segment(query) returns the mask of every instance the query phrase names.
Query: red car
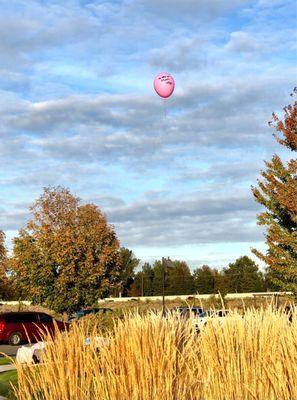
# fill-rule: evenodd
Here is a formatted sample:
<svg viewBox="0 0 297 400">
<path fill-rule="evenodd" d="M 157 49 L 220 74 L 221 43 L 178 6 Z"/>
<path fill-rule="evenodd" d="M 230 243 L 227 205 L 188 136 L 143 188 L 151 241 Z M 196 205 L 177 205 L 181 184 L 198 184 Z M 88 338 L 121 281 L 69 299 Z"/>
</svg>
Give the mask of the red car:
<svg viewBox="0 0 297 400">
<path fill-rule="evenodd" d="M 42 339 L 42 332 L 46 332 L 47 330 L 54 335 L 55 328 L 55 324 L 60 331 L 67 330 L 70 324 L 55 320 L 50 315 L 39 312 L 8 312 L 0 314 L 0 342 L 7 342 L 12 345 L 18 345 L 23 342 L 34 341 Z"/>
</svg>

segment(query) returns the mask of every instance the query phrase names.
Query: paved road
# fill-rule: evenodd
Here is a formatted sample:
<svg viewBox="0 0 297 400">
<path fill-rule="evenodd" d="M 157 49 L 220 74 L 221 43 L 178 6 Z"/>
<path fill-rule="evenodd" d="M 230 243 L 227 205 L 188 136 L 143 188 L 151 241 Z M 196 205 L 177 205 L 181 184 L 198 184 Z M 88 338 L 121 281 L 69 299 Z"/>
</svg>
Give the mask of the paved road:
<svg viewBox="0 0 297 400">
<path fill-rule="evenodd" d="M 8 345 L 4 344 L 6 345 L 0 345 L 0 352 L 3 353 L 4 353 L 11 356 L 16 355 L 17 350 L 22 346 L 14 346 Z"/>
<path fill-rule="evenodd" d="M 11 370 L 15 370 L 16 369 L 15 365 L 9 364 L 11 365 L 0 365 L 0 373 L 2 372 L 6 372 Z"/>
</svg>

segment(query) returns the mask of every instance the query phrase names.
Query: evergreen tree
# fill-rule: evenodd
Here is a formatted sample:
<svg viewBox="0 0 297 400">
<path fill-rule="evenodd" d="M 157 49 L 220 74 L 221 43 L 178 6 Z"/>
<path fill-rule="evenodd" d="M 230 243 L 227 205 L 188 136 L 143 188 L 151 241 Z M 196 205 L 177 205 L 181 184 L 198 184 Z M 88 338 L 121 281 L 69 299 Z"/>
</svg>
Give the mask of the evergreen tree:
<svg viewBox="0 0 297 400">
<path fill-rule="evenodd" d="M 214 293 L 215 287 L 215 274 L 213 269 L 211 269 L 208 265 L 204 265 L 201 267 L 196 269 L 193 274 L 194 283 L 195 291 L 200 294 L 210 294 Z"/>
<path fill-rule="evenodd" d="M 219 293 L 224 296 L 226 294 L 229 292 L 230 292 L 229 278 L 224 272 L 224 270 L 220 271 L 219 271 L 216 269 L 213 270 L 214 278 L 214 293 Z"/>
<path fill-rule="evenodd" d="M 224 296 L 229 290 L 229 277 L 225 276 L 224 271 L 219 271 L 215 268 L 212 268 L 206 265 L 202 266 L 202 267 L 195 270 L 194 273 L 195 291 L 200 294 L 215 294 L 220 293 Z"/>
<path fill-rule="evenodd" d="M 129 295 L 133 297 L 146 296 L 152 296 L 154 295 L 154 291 L 153 284 L 154 273 L 153 269 L 149 263 L 144 263 L 144 264 L 141 271 L 138 271 L 135 275 L 131 288 L 129 292 Z"/>
<path fill-rule="evenodd" d="M 153 279 L 152 283 L 153 289 L 153 295 L 158 296 L 162 295 L 163 281 L 163 272 L 162 261 L 158 260 L 154 262 L 153 267 Z M 165 295 L 168 284 L 166 269 L 165 270 Z"/>
<path fill-rule="evenodd" d="M 134 279 L 135 270 L 139 264 L 140 260 L 136 258 L 132 251 L 127 248 L 123 247 L 122 246 L 120 250 L 121 266 L 121 270 L 119 276 L 120 285 L 119 290 L 122 296 L 127 296 Z"/>
<path fill-rule="evenodd" d="M 153 269 L 149 263 L 145 263 L 142 268 L 143 280 L 143 295 L 146 296 L 153 296 L 154 294 L 153 279 L 154 281 L 154 273 Z"/>
<path fill-rule="evenodd" d="M 255 249 L 254 253 L 267 264 L 267 272 L 270 282 L 281 289 L 292 291 L 297 295 L 297 161 L 294 157 L 286 163 L 282 161 L 278 155 L 274 155 L 271 161 L 265 163 L 267 168 L 261 174 L 263 179 L 258 181 L 258 187 L 253 187 L 252 190 L 257 202 L 264 206 L 266 210 L 258 215 L 258 224 L 266 226 L 266 243 L 268 247 L 266 255 Z M 284 108 L 284 119 L 282 122 L 274 113 L 271 125 L 275 127 L 278 134 L 274 135 L 279 143 L 294 152 L 297 150 L 297 102 Z M 296 88 L 294 93 L 297 93 Z"/>
<path fill-rule="evenodd" d="M 282 277 L 280 273 L 268 267 L 266 267 L 264 275 L 265 289 L 265 290 L 272 291 L 278 291 L 282 290 L 282 285 L 277 283 L 280 282 L 281 282 Z"/>
<path fill-rule="evenodd" d="M 176 260 L 171 263 L 171 267 L 167 268 L 168 281 L 167 282 L 166 294 L 171 295 L 180 295 L 193 294 L 194 290 L 194 282 L 193 277 L 189 268 L 185 261 L 180 261 Z"/>
<path fill-rule="evenodd" d="M 227 279 L 228 288 L 228 292 L 260 292 L 264 290 L 264 281 L 263 276 L 255 262 L 248 257 L 244 256 L 239 258 L 233 263 L 229 264 L 228 268 L 224 269 L 223 272 L 224 275 Z"/>
<path fill-rule="evenodd" d="M 143 274 L 142 276 L 142 271 L 138 271 L 135 275 L 129 291 L 129 296 L 134 297 L 138 297 L 142 296 L 142 280 Z"/>
</svg>

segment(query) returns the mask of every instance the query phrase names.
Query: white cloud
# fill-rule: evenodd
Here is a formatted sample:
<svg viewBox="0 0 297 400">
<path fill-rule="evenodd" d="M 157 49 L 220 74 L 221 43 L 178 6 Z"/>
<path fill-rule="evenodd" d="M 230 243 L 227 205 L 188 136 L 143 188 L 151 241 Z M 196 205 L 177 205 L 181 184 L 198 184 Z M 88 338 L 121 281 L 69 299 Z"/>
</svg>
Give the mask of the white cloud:
<svg viewBox="0 0 297 400">
<path fill-rule="evenodd" d="M 207 243 L 219 247 L 223 241 L 242 243 L 245 249 L 251 240 L 263 240 L 255 218 L 257 208 L 251 196 L 249 186 L 256 178 L 265 158 L 279 150 L 267 125 L 272 111 L 278 111 L 291 100 L 289 94 L 295 84 L 294 39 L 291 2 L 273 1 L 278 13 L 264 0 L 257 2 L 240 0 L 220 1 L 168 0 L 86 1 L 67 0 L 63 3 L 14 0 L 1 5 L 0 22 L 1 41 L 0 46 L 0 191 L 1 203 L 0 226 L 11 233 L 23 225 L 28 217 L 27 206 L 37 198 L 43 186 L 58 184 L 67 186 L 82 198 L 95 202 L 106 211 L 125 245 L 140 248 L 146 243 L 147 251 L 175 246 L 175 253 L 188 243 L 198 247 Z M 152 89 L 152 79 L 157 72 L 164 68 L 173 73 L 176 81 L 176 90 L 167 103 L 168 115 L 165 120 L 161 103 Z M 228 257 L 221 252 L 216 259 L 230 259 L 230 249 Z M 198 260 L 194 253 L 188 255 L 189 259 Z"/>
<path fill-rule="evenodd" d="M 268 47 L 262 42 L 255 37 L 256 36 L 246 32 L 239 31 L 237 32 L 232 32 L 231 35 L 230 41 L 227 43 L 226 48 L 228 50 L 240 52 L 256 52 L 268 50 Z"/>
</svg>

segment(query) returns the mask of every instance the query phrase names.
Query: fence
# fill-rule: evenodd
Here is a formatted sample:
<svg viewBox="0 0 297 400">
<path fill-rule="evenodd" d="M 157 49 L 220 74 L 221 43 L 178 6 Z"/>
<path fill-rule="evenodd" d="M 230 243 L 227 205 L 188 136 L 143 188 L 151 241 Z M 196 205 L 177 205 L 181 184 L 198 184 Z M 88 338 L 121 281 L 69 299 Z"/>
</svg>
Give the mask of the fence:
<svg viewBox="0 0 297 400">
<path fill-rule="evenodd" d="M 224 298 L 228 300 L 231 299 L 242 299 L 260 297 L 273 297 L 273 296 L 277 298 L 281 296 L 288 296 L 292 294 L 292 292 L 257 292 L 253 293 L 228 293 Z M 162 301 L 162 296 L 145 296 L 143 297 L 110 297 L 98 300 L 99 304 L 106 301 L 117 302 L 140 301 Z M 179 299 L 184 300 L 197 299 L 206 300 L 213 297 L 220 298 L 220 294 L 205 294 L 201 295 L 197 294 L 193 294 L 191 295 L 171 295 L 165 296 L 165 300 L 172 300 Z M 31 305 L 31 301 L 6 301 L 2 300 L 4 301 L 0 301 L 0 305 L 19 305 L 20 303 L 26 305 Z"/>
<path fill-rule="evenodd" d="M 265 297 L 282 296 L 291 295 L 291 292 L 257 292 L 253 293 L 229 293 L 223 298 L 227 299 L 240 299 L 260 297 Z M 157 301 L 162 300 L 162 296 L 145 296 L 143 297 L 112 297 L 101 299 L 97 302 L 99 303 L 107 301 L 119 302 L 136 301 L 134 300 L 141 301 Z M 165 300 L 172 300 L 179 299 L 183 300 L 196 299 L 206 300 L 212 297 L 220 298 L 220 294 L 205 294 L 201 295 L 197 294 L 193 294 L 191 295 L 169 295 L 165 296 Z"/>
</svg>

